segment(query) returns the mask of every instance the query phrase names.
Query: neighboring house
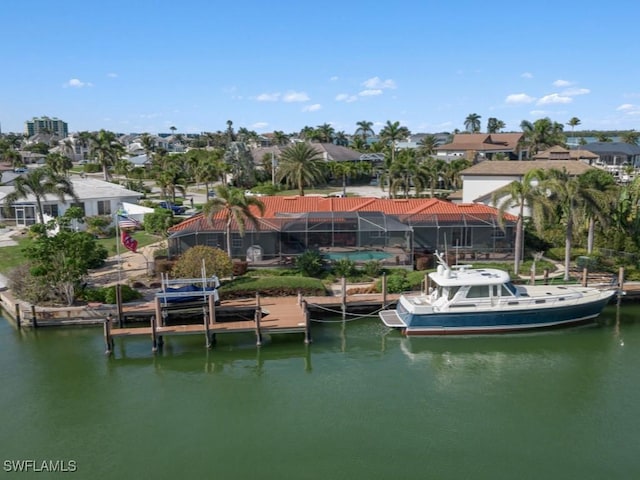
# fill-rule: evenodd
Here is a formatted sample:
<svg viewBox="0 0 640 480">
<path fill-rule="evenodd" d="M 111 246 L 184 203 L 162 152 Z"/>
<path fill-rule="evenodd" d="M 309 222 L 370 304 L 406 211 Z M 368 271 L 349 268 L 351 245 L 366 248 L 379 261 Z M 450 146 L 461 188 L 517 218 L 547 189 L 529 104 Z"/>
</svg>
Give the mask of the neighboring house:
<svg viewBox="0 0 640 480">
<path fill-rule="evenodd" d="M 491 199 L 493 192 L 515 181 L 521 181 L 527 172 L 534 169 L 566 169 L 569 175 L 574 176 L 580 175 L 594 168 L 581 161 L 571 160 L 533 160 L 520 162 L 504 161 L 487 161 L 479 163 L 459 172 L 463 183 L 463 193 L 462 202 L 467 203 L 481 203 L 487 205 L 492 205 Z M 510 213 L 516 214 L 515 209 Z"/>
<path fill-rule="evenodd" d="M 128 161 L 135 167 L 149 167 L 152 165 L 152 161 L 150 160 L 146 154 L 142 154 L 129 158 Z"/>
<path fill-rule="evenodd" d="M 581 148 L 595 154 L 600 158 L 596 161 L 596 165 L 612 170 L 620 169 L 624 166 L 631 166 L 635 168 L 640 168 L 640 146 L 630 144 L 621 142 L 596 142 L 586 144 Z"/>
<path fill-rule="evenodd" d="M 599 156 L 587 150 L 579 149 L 567 149 L 559 145 L 556 145 L 533 156 L 532 160 L 576 160 L 581 161 L 589 165 L 593 165 L 598 161 Z"/>
<path fill-rule="evenodd" d="M 107 215 L 114 216 L 123 202 L 136 203 L 144 194 L 135 191 L 129 190 L 119 185 L 92 178 L 71 177 L 73 187 L 79 199 L 79 203 L 72 203 L 71 197 L 65 202 L 60 202 L 57 197 L 50 195 L 46 196 L 43 202 L 44 213 L 52 217 L 61 216 L 71 205 L 80 207 L 86 216 Z M 12 205 L 9 210 L 7 219 L 15 219 L 16 226 L 26 227 L 37 223 L 37 216 L 35 198 L 30 194 L 26 199 L 22 199 Z M 5 196 L 14 189 L 10 186 L 0 186 L 0 205 L 3 205 Z M 0 218 L 6 211 L 2 208 Z"/>
<path fill-rule="evenodd" d="M 499 133 L 493 134 L 477 133 L 454 134 L 452 142 L 438 146 L 436 149 L 437 158 L 441 158 L 449 161 L 456 158 L 464 158 L 475 163 L 496 158 L 501 156 L 505 159 L 512 160 L 521 160 L 527 157 L 528 150 L 522 148 L 523 133 Z"/>
<path fill-rule="evenodd" d="M 298 197 L 269 196 L 260 198 L 266 209 L 261 218 L 257 209 L 252 207 L 259 224 L 258 230 L 248 221 L 244 237 L 240 235 L 235 221 L 231 225 L 231 244 L 233 257 L 253 256 L 259 250 L 261 260 L 276 260 L 300 254 L 309 249 L 341 249 L 378 251 L 380 256 L 402 254 L 406 264 L 411 264 L 416 253 L 437 250 L 442 251 L 456 247 L 475 252 L 512 254 L 515 217 L 507 216 L 505 230 L 499 229 L 497 209 L 479 204 L 458 205 L 437 199 L 388 199 L 357 197 L 338 198 L 332 197 Z M 226 249 L 226 223 L 223 214 L 219 213 L 211 221 L 201 214 L 190 218 L 171 228 L 168 243 L 170 256 L 177 256 L 196 245 L 206 245 Z"/>
</svg>

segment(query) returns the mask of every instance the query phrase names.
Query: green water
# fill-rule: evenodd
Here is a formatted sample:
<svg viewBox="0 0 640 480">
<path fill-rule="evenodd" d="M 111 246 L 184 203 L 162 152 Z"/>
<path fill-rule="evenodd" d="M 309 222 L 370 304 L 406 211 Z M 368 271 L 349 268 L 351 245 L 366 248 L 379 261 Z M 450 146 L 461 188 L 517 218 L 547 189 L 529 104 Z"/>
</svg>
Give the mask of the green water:
<svg viewBox="0 0 640 480">
<path fill-rule="evenodd" d="M 251 335 L 221 336 L 215 350 L 207 352 L 200 337 L 170 337 L 162 354 L 152 355 L 148 339 L 117 340 L 114 358 L 105 358 L 101 329 L 46 329 L 18 332 L 0 317 L 1 405 L 0 451 L 3 461 L 25 459 L 75 461 L 75 478 L 95 479 L 463 479 L 640 479 L 640 308 L 623 306 L 619 311 L 608 307 L 598 326 L 530 335 L 464 338 L 405 338 L 374 320 L 313 325 L 314 344 L 307 348 L 297 334 L 271 339 L 258 351 Z M 57 478 L 64 474 L 0 472 L 8 478 Z"/>
</svg>

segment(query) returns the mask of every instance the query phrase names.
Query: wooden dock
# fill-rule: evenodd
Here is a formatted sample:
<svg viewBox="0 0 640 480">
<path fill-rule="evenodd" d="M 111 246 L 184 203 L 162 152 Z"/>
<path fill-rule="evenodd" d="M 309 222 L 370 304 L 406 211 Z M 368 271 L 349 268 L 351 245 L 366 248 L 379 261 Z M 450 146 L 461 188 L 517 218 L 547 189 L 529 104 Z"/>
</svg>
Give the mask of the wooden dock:
<svg viewBox="0 0 640 480">
<path fill-rule="evenodd" d="M 371 311 L 385 308 L 395 303 L 400 296 L 396 294 L 362 294 L 358 295 L 298 297 L 271 297 L 264 299 L 257 295 L 255 299 L 239 299 L 226 301 L 216 307 L 212 295 L 205 296 L 206 300 L 184 304 L 164 304 L 159 297 L 153 302 L 131 306 L 122 306 L 121 311 L 122 318 L 134 317 L 147 319 L 147 326 L 117 328 L 122 322 L 109 316 L 104 322 L 104 335 L 107 354 L 112 353 L 114 338 L 121 338 L 145 336 L 151 339 L 153 352 L 157 351 L 163 344 L 163 337 L 171 335 L 203 335 L 206 347 L 211 348 L 215 343 L 217 334 L 229 333 L 252 332 L 256 334 L 256 344 L 261 346 L 263 334 L 303 333 L 305 343 L 311 343 L 310 318 L 310 311 L 318 311 L 335 315 L 343 314 L 343 318 L 348 310 L 366 310 Z M 203 321 L 188 323 L 172 324 L 171 317 L 180 317 L 186 314 L 192 317 L 200 315 Z M 232 312 L 236 312 L 235 319 Z"/>
</svg>

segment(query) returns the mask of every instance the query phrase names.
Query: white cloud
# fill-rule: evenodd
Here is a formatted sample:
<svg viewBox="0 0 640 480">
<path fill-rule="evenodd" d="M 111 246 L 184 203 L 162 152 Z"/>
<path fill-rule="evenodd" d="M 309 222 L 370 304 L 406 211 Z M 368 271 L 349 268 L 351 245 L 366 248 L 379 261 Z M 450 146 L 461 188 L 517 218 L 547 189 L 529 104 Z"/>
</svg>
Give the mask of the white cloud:
<svg viewBox="0 0 640 480">
<path fill-rule="evenodd" d="M 519 93 L 517 94 L 511 94 L 506 97 L 505 103 L 510 104 L 528 104 L 534 102 L 536 99 L 524 93 Z"/>
<path fill-rule="evenodd" d="M 279 100 L 280 98 L 280 93 L 264 93 L 257 96 L 255 100 L 262 102 L 275 102 Z"/>
<path fill-rule="evenodd" d="M 567 87 L 573 85 L 573 82 L 572 82 L 565 80 L 559 79 L 553 82 L 554 87 L 555 86 L 558 87 Z"/>
<path fill-rule="evenodd" d="M 330 81 L 336 81 L 340 78 L 337 76 L 332 76 L 331 78 L 330 76 Z"/>
<path fill-rule="evenodd" d="M 260 130 L 268 127 L 269 124 L 266 122 L 257 122 L 252 125 L 251 124 L 251 129 L 254 130 Z"/>
<path fill-rule="evenodd" d="M 117 78 L 118 76 L 118 74 L 113 72 L 111 72 L 107 74 L 107 77 L 112 78 Z"/>
<path fill-rule="evenodd" d="M 368 90 L 395 89 L 397 88 L 395 83 L 392 79 L 382 80 L 377 76 L 369 79 L 361 84 Z"/>
<path fill-rule="evenodd" d="M 359 96 L 377 96 L 382 94 L 383 93 L 381 89 L 366 89 L 368 90 L 364 90 L 358 93 Z"/>
<path fill-rule="evenodd" d="M 589 94 L 590 90 L 586 88 L 570 88 L 563 91 L 562 91 L 561 95 L 566 96 L 573 96 Z"/>
<path fill-rule="evenodd" d="M 617 111 L 627 111 L 634 110 L 637 108 L 632 104 L 623 104 L 616 108 Z"/>
<path fill-rule="evenodd" d="M 302 92 L 289 91 L 283 95 L 282 100 L 287 103 L 298 102 L 304 102 L 309 101 L 309 97 L 306 93 Z"/>
<path fill-rule="evenodd" d="M 302 111 L 305 112 L 312 112 L 320 110 L 323 107 L 319 104 L 311 104 L 313 105 L 308 105 L 303 107 Z"/>
<path fill-rule="evenodd" d="M 535 116 L 545 116 L 549 114 L 549 112 L 544 110 L 532 110 L 531 112 L 530 110 L 530 115 Z"/>
<path fill-rule="evenodd" d="M 350 103 L 357 101 L 357 96 L 346 94 L 338 94 L 335 98 L 336 101 Z"/>
<path fill-rule="evenodd" d="M 566 104 L 572 102 L 572 98 L 567 96 L 563 96 L 557 93 L 553 93 L 542 97 L 537 101 L 536 105 L 559 104 Z"/>
<path fill-rule="evenodd" d="M 72 78 L 62 86 L 64 87 L 79 88 L 88 87 L 92 87 L 93 85 L 89 82 L 83 82 L 80 80 L 76 78 Z"/>
<path fill-rule="evenodd" d="M 527 78 L 528 79 L 533 78 L 533 74 L 529 72 L 525 72 L 521 74 L 522 79 L 523 78 Z"/>
</svg>

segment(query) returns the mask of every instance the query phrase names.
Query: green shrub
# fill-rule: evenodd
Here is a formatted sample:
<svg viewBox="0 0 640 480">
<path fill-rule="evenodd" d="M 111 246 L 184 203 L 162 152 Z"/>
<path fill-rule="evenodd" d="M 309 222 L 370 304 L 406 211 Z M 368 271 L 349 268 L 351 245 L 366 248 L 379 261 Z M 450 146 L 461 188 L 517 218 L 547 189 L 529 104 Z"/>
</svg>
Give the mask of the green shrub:
<svg viewBox="0 0 640 480">
<path fill-rule="evenodd" d="M 325 264 L 320 252 L 313 250 L 308 250 L 296 258 L 295 264 L 298 269 L 304 276 L 311 277 L 320 277 L 324 271 Z"/>
<path fill-rule="evenodd" d="M 343 258 L 337 260 L 333 262 L 332 267 L 332 273 L 337 277 L 343 277 L 347 278 L 351 277 L 355 274 L 356 270 L 355 262 L 347 258 Z"/>
<path fill-rule="evenodd" d="M 382 265 L 380 261 L 375 260 L 371 260 L 366 262 L 363 266 L 362 270 L 365 275 L 371 278 L 378 277 L 381 273 L 382 269 Z"/>
<path fill-rule="evenodd" d="M 295 295 L 299 292 L 305 295 L 313 295 L 318 296 L 326 295 L 326 290 L 322 282 L 318 278 L 296 277 L 269 277 L 257 278 L 247 276 L 240 277 L 232 281 L 223 283 L 220 289 L 220 295 L 223 299 L 254 297 L 258 293 L 263 296 L 288 296 Z"/>
<path fill-rule="evenodd" d="M 81 296 L 86 302 L 99 302 L 109 304 L 116 304 L 116 286 L 114 285 L 108 287 L 94 288 L 86 288 L 82 291 Z M 124 303 L 136 300 L 142 298 L 142 294 L 136 290 L 126 285 L 121 285 L 121 301 Z"/>
</svg>

